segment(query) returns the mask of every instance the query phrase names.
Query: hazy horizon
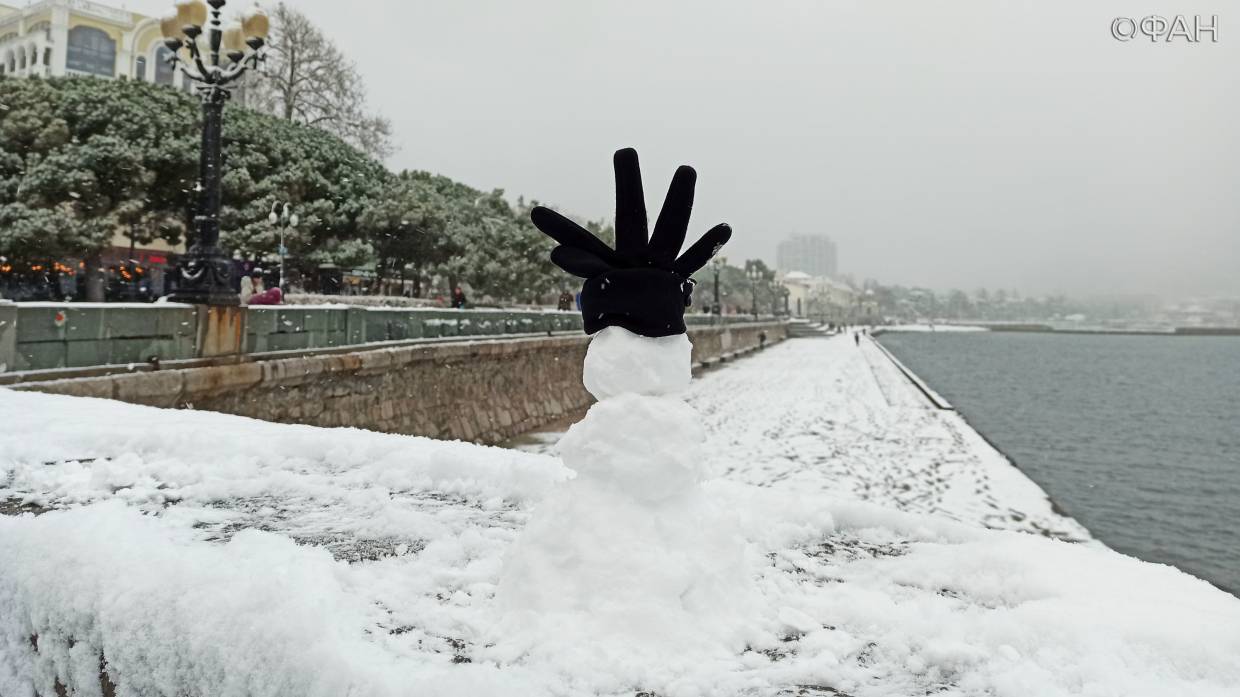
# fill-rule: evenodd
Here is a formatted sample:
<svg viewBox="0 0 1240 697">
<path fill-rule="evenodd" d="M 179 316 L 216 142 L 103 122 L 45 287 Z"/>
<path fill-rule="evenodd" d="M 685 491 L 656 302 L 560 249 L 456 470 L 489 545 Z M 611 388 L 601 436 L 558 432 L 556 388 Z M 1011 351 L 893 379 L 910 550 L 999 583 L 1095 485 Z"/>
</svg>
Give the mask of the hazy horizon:
<svg viewBox="0 0 1240 697">
<path fill-rule="evenodd" d="M 1240 295 L 1240 207 L 1233 194 L 1239 183 L 1240 54 L 1231 38 L 1231 14 L 1205 3 L 1171 1 L 1155 9 L 1162 15 L 1218 15 L 1218 43 L 1117 42 L 1110 34 L 1112 18 L 1149 14 L 1149 7 L 1105 0 L 1085 5 L 1064 0 L 1030 3 L 959 0 L 950 4 L 777 1 L 531 0 L 518 5 L 492 0 L 445 3 L 305 0 L 294 3 L 329 33 L 366 75 L 372 106 L 392 120 L 398 149 L 388 166 L 435 171 L 482 189 L 500 188 L 594 220 L 613 215 L 611 151 L 633 145 L 641 155 L 652 217 L 676 165 L 688 162 L 700 172 L 692 230 L 698 233 L 725 219 L 737 232 L 723 254 L 736 261 L 757 256 L 773 262 L 776 242 L 793 233 L 830 235 L 838 244 L 841 272 L 890 284 L 1076 295 Z M 131 0 L 120 5 L 159 15 L 171 1 Z"/>
</svg>

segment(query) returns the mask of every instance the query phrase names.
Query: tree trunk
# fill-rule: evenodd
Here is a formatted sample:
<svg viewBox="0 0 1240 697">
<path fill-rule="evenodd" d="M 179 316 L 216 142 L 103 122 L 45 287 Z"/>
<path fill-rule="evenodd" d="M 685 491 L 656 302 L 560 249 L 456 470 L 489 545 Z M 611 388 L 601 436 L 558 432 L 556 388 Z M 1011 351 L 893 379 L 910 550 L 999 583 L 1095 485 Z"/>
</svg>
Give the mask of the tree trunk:
<svg viewBox="0 0 1240 697">
<path fill-rule="evenodd" d="M 293 86 L 297 76 L 296 55 L 296 43 L 291 43 L 287 48 L 288 54 L 288 75 L 283 92 L 283 103 L 284 120 L 289 121 L 293 121 L 296 106 L 295 102 L 296 98 Z"/>
<path fill-rule="evenodd" d="M 106 275 L 102 266 L 103 264 L 101 254 L 95 253 L 85 258 L 85 290 L 87 302 L 105 302 L 105 295 Z"/>
</svg>

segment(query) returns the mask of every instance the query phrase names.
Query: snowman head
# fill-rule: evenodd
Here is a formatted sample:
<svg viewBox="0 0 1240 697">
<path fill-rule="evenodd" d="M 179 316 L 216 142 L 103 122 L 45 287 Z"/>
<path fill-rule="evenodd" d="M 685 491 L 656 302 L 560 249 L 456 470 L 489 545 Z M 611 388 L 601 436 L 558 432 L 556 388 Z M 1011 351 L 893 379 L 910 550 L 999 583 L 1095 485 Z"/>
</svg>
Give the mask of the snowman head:
<svg viewBox="0 0 1240 697">
<path fill-rule="evenodd" d="M 552 251 L 551 260 L 567 272 L 585 279 L 580 298 L 585 333 L 592 334 L 606 327 L 619 327 L 645 337 L 664 337 L 685 333 L 684 310 L 690 305 L 693 286 L 692 275 L 708 262 L 731 236 L 731 228 L 726 224 L 716 225 L 680 255 L 686 235 L 694 194 L 697 173 L 689 166 L 681 166 L 675 173 L 653 233 L 649 235 L 639 164 L 636 151 L 630 148 L 614 153 L 616 184 L 616 246 L 614 250 L 576 223 L 547 208 L 535 207 L 531 213 L 531 222 L 560 245 Z"/>
</svg>

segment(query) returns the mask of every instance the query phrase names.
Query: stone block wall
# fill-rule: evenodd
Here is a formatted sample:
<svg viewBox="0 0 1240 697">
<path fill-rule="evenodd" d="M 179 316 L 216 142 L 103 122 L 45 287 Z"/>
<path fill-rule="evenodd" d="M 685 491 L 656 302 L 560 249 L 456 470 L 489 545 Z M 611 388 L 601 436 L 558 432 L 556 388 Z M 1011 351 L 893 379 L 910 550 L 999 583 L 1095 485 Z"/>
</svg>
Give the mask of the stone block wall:
<svg viewBox="0 0 1240 697">
<path fill-rule="evenodd" d="M 83 396 L 101 397 L 161 407 L 202 409 L 285 423 L 301 423 L 329 427 L 349 427 L 493 444 L 513 438 L 588 406 L 593 401 L 582 385 L 582 365 L 589 339 L 584 335 L 556 336 L 405 345 L 328 355 L 305 356 L 216 366 L 17 384 L 13 388 Z M 695 363 L 706 364 L 756 348 L 764 334 L 769 345 L 786 337 L 786 325 L 780 322 L 742 325 L 690 328 Z"/>
</svg>

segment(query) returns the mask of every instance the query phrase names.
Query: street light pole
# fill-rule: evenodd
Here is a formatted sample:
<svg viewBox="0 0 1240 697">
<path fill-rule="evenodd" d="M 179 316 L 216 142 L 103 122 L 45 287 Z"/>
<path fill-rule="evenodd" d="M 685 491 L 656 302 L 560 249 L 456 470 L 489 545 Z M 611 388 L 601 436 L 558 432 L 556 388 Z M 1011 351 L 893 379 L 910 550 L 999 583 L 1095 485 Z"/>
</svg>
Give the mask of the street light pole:
<svg viewBox="0 0 1240 697">
<path fill-rule="evenodd" d="M 178 0 L 175 11 L 160 20 L 165 45 L 170 51 L 169 63 L 199 85 L 197 89 L 202 103 L 203 126 L 201 143 L 197 210 L 193 223 L 194 236 L 190 247 L 177 263 L 177 288 L 169 299 L 176 302 L 212 305 L 239 305 L 239 296 L 232 288 L 232 262 L 219 245 L 219 214 L 221 202 L 223 107 L 231 95 L 228 86 L 261 61 L 269 24 L 266 15 L 256 9 L 225 29 L 219 16 L 227 0 L 210 0 L 210 22 L 206 5 L 200 0 Z M 205 31 L 209 53 L 205 55 L 198 41 Z M 188 50 L 188 61 L 179 56 L 182 49 Z M 221 62 L 221 47 L 225 60 Z"/>
<path fill-rule="evenodd" d="M 725 260 L 720 257 L 715 257 L 712 261 L 712 268 L 714 276 L 714 299 L 713 312 L 717 317 L 721 318 L 722 312 L 720 290 L 720 275 L 722 267 L 725 265 Z"/>
<path fill-rule="evenodd" d="M 762 274 L 758 268 L 751 266 L 748 275 L 751 282 L 751 289 L 752 297 L 751 308 L 753 317 L 755 320 L 759 318 L 757 295 L 757 286 L 758 280 Z"/>
<path fill-rule="evenodd" d="M 282 292 L 288 292 L 284 286 L 285 270 L 285 258 L 287 254 L 287 248 L 285 244 L 285 231 L 291 228 L 296 228 L 299 222 L 298 216 L 291 212 L 291 203 L 285 202 L 280 211 L 281 205 L 278 201 L 273 204 L 272 209 L 268 217 L 269 222 L 276 227 L 279 233 L 279 245 L 278 249 L 279 263 L 279 273 L 278 286 Z"/>
</svg>

